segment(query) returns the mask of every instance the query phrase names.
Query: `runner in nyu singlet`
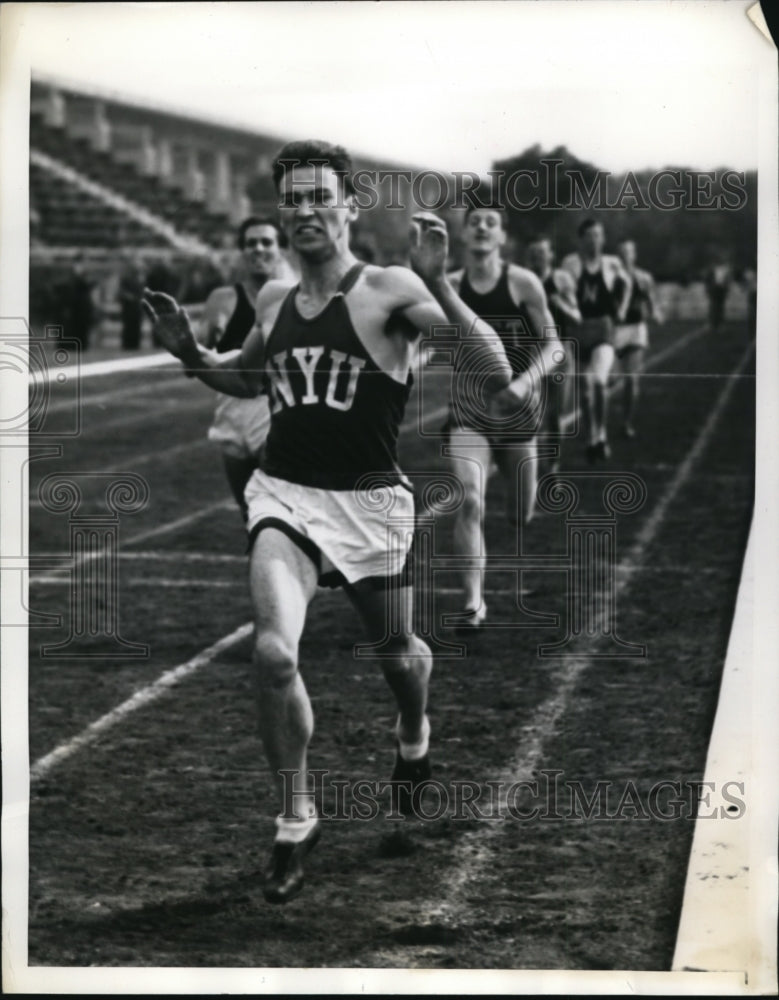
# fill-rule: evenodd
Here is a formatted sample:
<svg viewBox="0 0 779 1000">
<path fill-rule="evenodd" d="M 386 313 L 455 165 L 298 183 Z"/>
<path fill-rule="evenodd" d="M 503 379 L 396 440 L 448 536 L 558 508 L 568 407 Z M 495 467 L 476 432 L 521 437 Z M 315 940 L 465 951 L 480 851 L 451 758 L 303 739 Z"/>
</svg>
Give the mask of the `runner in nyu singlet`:
<svg viewBox="0 0 779 1000">
<path fill-rule="evenodd" d="M 240 351 L 221 355 L 197 345 L 183 313 L 171 297 L 148 292 L 144 300 L 160 342 L 211 388 L 241 397 L 254 395 L 263 384 L 271 391 L 273 409 L 267 459 L 272 474 L 257 468 L 247 487 L 250 592 L 254 621 L 253 666 L 257 678 L 260 731 L 282 813 L 276 817 L 276 835 L 262 886 L 266 901 L 284 904 L 303 888 L 303 859 L 321 836 L 307 758 L 313 727 L 313 710 L 298 666 L 300 641 L 309 605 L 324 574 L 336 572 L 361 619 L 374 660 L 385 674 L 397 708 L 395 765 L 390 782 L 399 811 L 411 813 L 414 789 L 429 778 L 427 688 L 433 658 L 425 642 L 413 633 L 413 591 L 403 571 L 413 535 L 413 498 L 396 465 L 396 443 L 418 334 L 443 326 L 467 332 L 470 343 L 480 347 L 484 390 L 495 394 L 511 383 L 510 368 L 498 335 L 462 302 L 445 273 L 449 242 L 444 223 L 427 212 L 414 215 L 410 256 L 413 268 L 367 266 L 357 271 L 349 243 L 351 224 L 359 217 L 350 156 L 341 146 L 309 140 L 287 144 L 272 163 L 281 224 L 300 265 L 300 285 L 292 292 L 288 281 L 268 282 L 255 301 L 257 321 Z"/>
<path fill-rule="evenodd" d="M 267 375 L 272 417 L 265 453 L 265 469 L 268 475 L 304 485 L 334 490 L 354 490 L 365 476 L 373 473 L 394 484 L 404 481 L 397 464 L 397 437 L 412 384 L 412 375 L 402 385 L 375 364 L 354 330 L 345 298 L 366 265 L 358 263 L 343 277 L 336 294 L 320 314 L 310 320 L 301 316 L 295 304 L 296 287 L 289 290 L 266 342 Z"/>
</svg>

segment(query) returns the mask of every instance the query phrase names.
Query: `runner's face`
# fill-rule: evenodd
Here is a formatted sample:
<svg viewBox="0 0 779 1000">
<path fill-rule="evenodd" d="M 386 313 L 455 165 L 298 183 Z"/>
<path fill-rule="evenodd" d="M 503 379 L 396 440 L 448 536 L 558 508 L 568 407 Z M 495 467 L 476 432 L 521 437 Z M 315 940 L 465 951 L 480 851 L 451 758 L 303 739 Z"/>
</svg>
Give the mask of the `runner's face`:
<svg viewBox="0 0 779 1000">
<path fill-rule="evenodd" d="M 356 216 L 353 198 L 344 192 L 338 176 L 330 167 L 304 165 L 287 170 L 280 181 L 280 220 L 291 246 L 301 257 L 315 262 L 329 259 L 337 252 L 339 242 L 344 244 L 344 234 L 348 232 L 348 225 Z"/>
<path fill-rule="evenodd" d="M 488 209 L 476 209 L 468 215 L 463 234 L 463 239 L 466 250 L 481 255 L 486 255 L 497 250 L 506 243 L 506 234 L 502 226 L 502 218 L 499 212 Z"/>
<path fill-rule="evenodd" d="M 242 251 L 244 261 L 252 274 L 259 276 L 270 277 L 277 271 L 281 258 L 281 253 L 278 241 L 278 235 L 274 227 L 269 225 L 255 225 L 247 229 L 244 235 Z"/>
<path fill-rule="evenodd" d="M 528 251 L 528 265 L 537 275 L 544 275 L 551 266 L 553 260 L 553 256 L 551 248 L 548 243 L 542 242 L 530 244 Z"/>
<path fill-rule="evenodd" d="M 603 227 L 599 224 L 590 227 L 585 231 L 581 238 L 583 248 L 585 252 L 596 255 L 602 252 L 605 241 L 605 233 Z"/>
</svg>

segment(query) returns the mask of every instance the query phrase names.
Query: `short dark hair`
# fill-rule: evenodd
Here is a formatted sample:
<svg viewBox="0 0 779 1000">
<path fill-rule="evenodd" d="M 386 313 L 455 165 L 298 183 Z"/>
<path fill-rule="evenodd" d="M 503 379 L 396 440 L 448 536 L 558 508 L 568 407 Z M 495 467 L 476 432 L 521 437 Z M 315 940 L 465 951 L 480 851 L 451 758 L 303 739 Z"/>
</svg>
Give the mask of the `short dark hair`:
<svg viewBox="0 0 779 1000">
<path fill-rule="evenodd" d="M 273 228 L 277 235 L 277 240 L 280 247 L 284 248 L 286 245 L 286 238 L 277 221 L 269 217 L 249 216 L 242 221 L 237 230 L 237 244 L 240 249 L 244 249 L 245 239 L 247 231 L 251 228 L 257 226 L 268 226 Z"/>
<path fill-rule="evenodd" d="M 279 190 L 282 179 L 287 169 L 298 165 L 329 166 L 340 178 L 345 192 L 350 195 L 355 193 L 352 174 L 354 169 L 351 158 L 345 147 L 320 140 L 303 140 L 286 143 L 279 151 L 272 164 L 272 177 L 277 190 Z"/>
<path fill-rule="evenodd" d="M 466 224 L 474 211 L 482 210 L 495 212 L 499 217 L 501 228 L 506 232 L 506 221 L 504 209 L 500 205 L 481 204 L 475 199 L 467 198 L 464 220 Z"/>
<path fill-rule="evenodd" d="M 577 234 L 580 238 L 582 236 L 591 229 L 597 226 L 601 226 L 603 228 L 602 222 L 592 217 L 588 217 L 581 222 L 577 230 Z"/>
</svg>

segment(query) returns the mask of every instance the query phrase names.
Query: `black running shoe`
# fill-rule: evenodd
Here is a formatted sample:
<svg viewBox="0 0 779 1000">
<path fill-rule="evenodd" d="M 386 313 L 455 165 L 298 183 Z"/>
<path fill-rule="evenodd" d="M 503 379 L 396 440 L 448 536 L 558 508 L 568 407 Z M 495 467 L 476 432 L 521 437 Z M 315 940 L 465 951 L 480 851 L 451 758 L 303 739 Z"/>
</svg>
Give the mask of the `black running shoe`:
<svg viewBox="0 0 779 1000">
<path fill-rule="evenodd" d="M 303 861 L 319 840 L 321 833 L 318 821 L 306 838 L 298 843 L 274 842 L 270 860 L 265 872 L 265 878 L 263 886 L 263 895 L 268 903 L 286 903 L 301 892 L 304 882 Z"/>
<path fill-rule="evenodd" d="M 414 807 L 415 791 L 425 782 L 431 779 L 432 771 L 428 753 L 418 760 L 406 761 L 397 749 L 395 763 L 391 778 L 392 785 L 391 790 L 392 812 L 399 812 L 405 816 L 414 816 Z"/>
</svg>

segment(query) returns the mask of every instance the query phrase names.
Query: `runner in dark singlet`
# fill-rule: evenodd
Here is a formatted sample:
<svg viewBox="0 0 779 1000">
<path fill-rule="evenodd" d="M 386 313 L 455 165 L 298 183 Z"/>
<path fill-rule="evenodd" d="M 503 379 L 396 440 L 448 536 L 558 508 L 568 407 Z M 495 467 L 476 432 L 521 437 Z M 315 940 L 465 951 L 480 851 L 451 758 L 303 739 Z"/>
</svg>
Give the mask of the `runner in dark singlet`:
<svg viewBox="0 0 779 1000">
<path fill-rule="evenodd" d="M 487 615 L 483 589 L 486 557 L 484 527 L 487 482 L 493 457 L 506 482 L 507 511 L 511 524 L 528 524 L 535 511 L 538 466 L 536 434 L 543 421 L 543 378 L 563 361 L 563 354 L 540 280 L 527 269 L 505 262 L 500 255 L 506 239 L 502 212 L 472 206 L 467 210 L 463 236 L 466 267 L 450 276 L 464 302 L 497 330 L 512 368 L 512 386 L 500 393 L 487 412 L 466 397 L 453 398 L 448 419 L 450 464 L 463 487 L 464 500 L 454 516 L 454 552 L 483 562 L 462 572 L 464 601 L 459 623 L 464 628 L 481 626 Z"/>
<path fill-rule="evenodd" d="M 412 593 L 405 570 L 413 529 L 413 498 L 397 467 L 395 452 L 418 331 L 441 325 L 456 326 L 481 350 L 481 378 L 488 391 L 497 392 L 510 383 L 511 371 L 498 336 L 459 299 L 445 274 L 448 246 L 445 224 L 426 212 L 414 216 L 410 256 L 414 268 L 365 266 L 357 271 L 349 245 L 350 224 L 357 219 L 351 160 L 343 148 L 313 141 L 287 144 L 275 160 L 272 174 L 281 198 L 280 222 L 301 265 L 301 283 L 267 282 L 256 302 L 257 323 L 240 352 L 219 355 L 195 344 L 184 312 L 169 297 L 148 292 L 145 300 L 161 342 L 212 388 L 240 396 L 254 395 L 262 386 L 270 388 L 273 409 L 266 457 L 269 471 L 257 469 L 247 488 L 251 596 L 255 620 L 253 659 L 258 678 L 260 729 L 282 808 L 263 888 L 270 902 L 287 902 L 303 888 L 303 860 L 320 835 L 306 752 L 314 725 L 311 705 L 298 668 L 298 649 L 308 606 L 320 581 L 339 579 L 360 615 L 398 706 L 397 751 L 392 779 L 399 808 L 406 813 L 413 809 L 413 789 L 430 775 L 426 705 L 431 656 L 427 645 L 414 634 Z M 397 538 L 388 531 L 393 522 L 406 526 Z"/>
<path fill-rule="evenodd" d="M 554 252 L 549 238 L 541 238 L 530 244 L 527 251 L 527 265 L 541 280 L 552 316 L 565 350 L 565 361 L 548 379 L 547 392 L 550 430 L 560 450 L 562 449 L 564 415 L 570 413 L 575 404 L 573 381 L 575 373 L 575 360 L 573 352 L 563 343 L 569 335 L 569 329 L 574 330 L 582 321 L 577 302 L 575 283 L 566 270 L 554 267 Z M 549 472 L 559 472 L 559 453 L 551 460 Z"/>
<path fill-rule="evenodd" d="M 650 273 L 636 266 L 637 253 L 634 241 L 625 239 L 618 247 L 618 252 L 630 284 L 628 304 L 623 323 L 617 325 L 615 333 L 615 350 L 619 365 L 624 377 L 623 404 L 623 434 L 630 439 L 635 436 L 634 422 L 639 394 L 640 375 L 643 370 L 646 351 L 649 346 L 648 324 L 650 320 L 662 323 L 662 316 L 657 300 L 654 281 Z"/>
<path fill-rule="evenodd" d="M 274 221 L 250 215 L 238 228 L 237 241 L 241 252 L 242 278 L 232 286 L 218 287 L 208 297 L 198 335 L 202 343 L 220 353 L 239 350 L 255 323 L 255 299 L 267 280 L 291 277 L 294 273 L 282 251 L 284 241 Z M 248 516 L 243 492 L 258 462 L 268 430 L 270 417 L 267 398 L 242 399 L 220 394 L 208 438 L 220 446 L 226 477 L 244 519 Z"/>
<path fill-rule="evenodd" d="M 582 319 L 580 326 L 573 333 L 578 343 L 578 365 L 584 381 L 583 399 L 587 432 L 587 458 L 592 462 L 608 458 L 610 454 L 607 430 L 607 409 L 609 376 L 614 360 L 614 321 L 622 322 L 628 302 L 629 288 L 623 266 L 617 257 L 603 253 L 605 234 L 602 223 L 590 218 L 585 220 L 579 227 L 580 251 L 565 258 L 562 265 L 572 276 L 576 283 L 578 304 Z"/>
</svg>

